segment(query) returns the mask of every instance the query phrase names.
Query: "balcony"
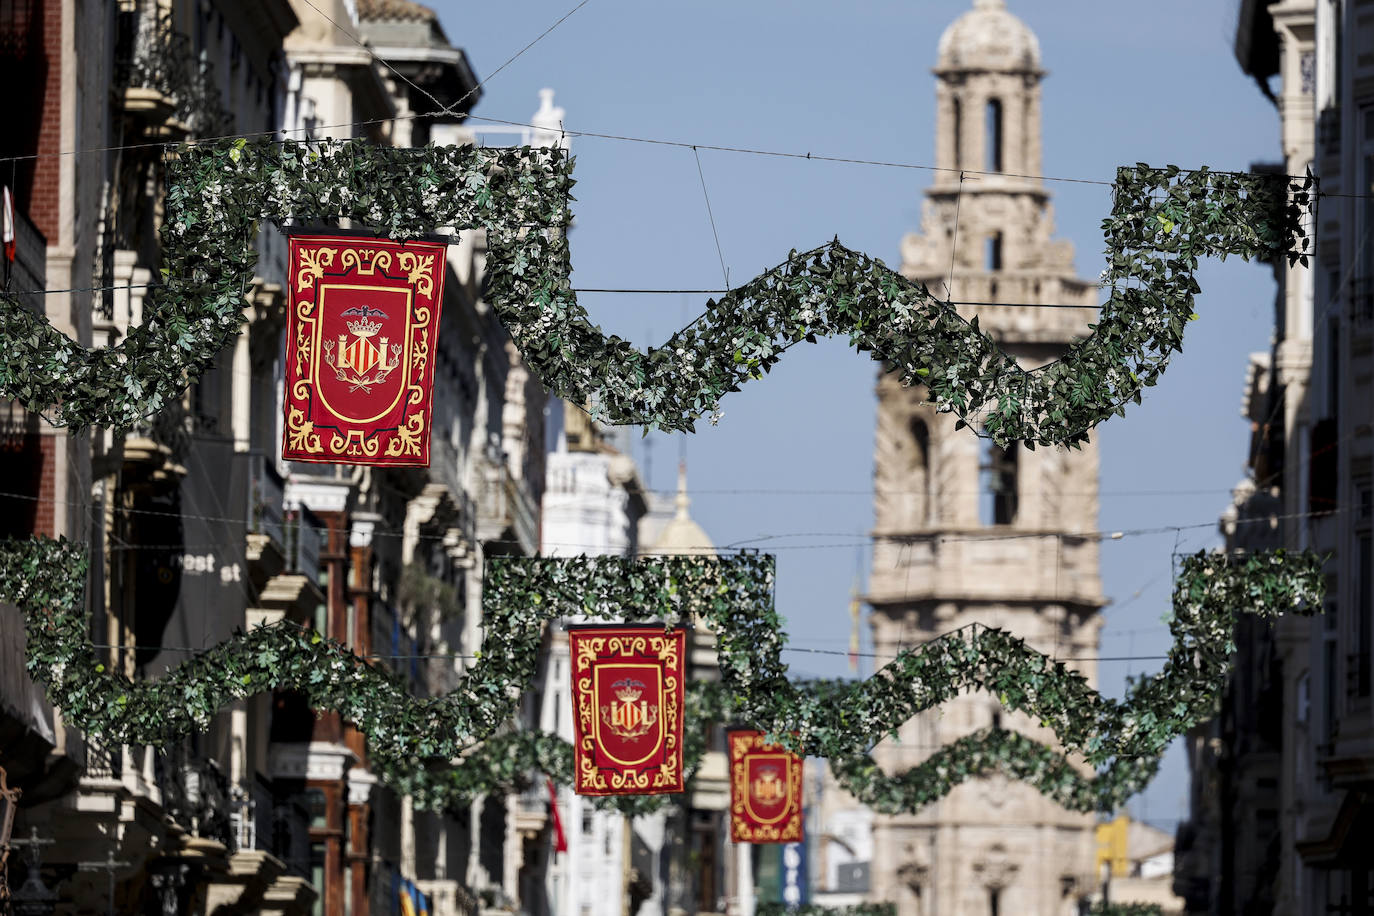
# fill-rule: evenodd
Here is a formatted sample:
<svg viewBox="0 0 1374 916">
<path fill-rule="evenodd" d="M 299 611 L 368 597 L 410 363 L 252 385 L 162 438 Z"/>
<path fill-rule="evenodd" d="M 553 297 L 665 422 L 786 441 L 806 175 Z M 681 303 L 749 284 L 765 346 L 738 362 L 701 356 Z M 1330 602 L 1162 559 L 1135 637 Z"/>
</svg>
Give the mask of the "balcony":
<svg viewBox="0 0 1374 916">
<path fill-rule="evenodd" d="M 309 883 L 309 814 L 301 805 L 291 802 L 279 803 L 268 780 L 257 774 L 248 787 L 236 785 L 229 788 L 228 815 L 230 854 L 227 873 L 208 887 L 205 912 L 265 912 L 269 902 L 284 910 L 305 915 L 316 895 Z"/>
<path fill-rule="evenodd" d="M 286 547 L 284 521 L 284 482 L 265 454 L 259 451 L 250 451 L 242 456 L 248 463 L 248 500 L 246 508 L 246 554 L 254 587 L 260 590 L 266 582 L 283 571 L 286 565 Z"/>
<path fill-rule="evenodd" d="M 283 550 L 283 568 L 269 579 L 259 592 L 259 605 L 278 612 L 298 622 L 312 620 L 315 610 L 325 599 L 320 587 L 320 558 L 323 542 L 323 522 L 307 507 L 301 506 L 284 511 L 280 525 Z M 271 481 L 265 478 L 264 485 L 270 487 Z M 259 537 L 271 537 L 265 533 Z"/>
<path fill-rule="evenodd" d="M 184 744 L 174 744 L 154 756 L 154 769 L 156 781 L 161 790 L 163 811 L 180 827 L 193 837 L 219 846 L 222 855 L 231 847 L 230 820 L 228 814 L 230 793 L 227 779 L 215 761 L 190 753 Z M 206 846 L 193 840 L 187 846 Z"/>
<path fill-rule="evenodd" d="M 480 540 L 487 542 L 509 542 L 499 546 L 495 553 L 520 553 L 527 556 L 533 556 L 539 548 L 538 527 L 538 508 L 532 495 L 524 484 L 512 476 L 504 461 L 499 456 L 488 454 L 481 462 L 482 482 L 479 496 L 477 533 Z"/>
<path fill-rule="evenodd" d="M 308 508 L 302 506 L 289 512 L 286 524 L 286 534 L 288 569 L 314 583 L 318 583 L 320 575 L 319 563 L 323 544 L 323 522 Z"/>
<path fill-rule="evenodd" d="M 205 137 L 232 132 L 233 117 L 226 109 L 204 63 L 198 60 L 189 38 L 173 29 L 170 11 L 145 2 L 119 13 L 116 53 L 115 84 L 121 97 L 124 112 L 145 138 L 153 140 L 178 140 L 190 136 Z"/>
<path fill-rule="evenodd" d="M 518 794 L 516 798 L 514 825 L 517 831 L 523 836 L 530 838 L 536 837 L 545 829 L 549 822 L 550 800 L 547 787 L 543 781 L 535 780 L 533 784 Z"/>
</svg>

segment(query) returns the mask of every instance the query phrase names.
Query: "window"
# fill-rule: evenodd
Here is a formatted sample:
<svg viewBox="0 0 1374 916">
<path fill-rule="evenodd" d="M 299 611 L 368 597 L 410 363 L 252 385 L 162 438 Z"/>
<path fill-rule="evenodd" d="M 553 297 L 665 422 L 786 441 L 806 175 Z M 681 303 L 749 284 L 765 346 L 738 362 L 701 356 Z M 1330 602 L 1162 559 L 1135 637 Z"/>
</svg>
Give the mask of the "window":
<svg viewBox="0 0 1374 916">
<path fill-rule="evenodd" d="M 953 103 L 953 168 L 962 168 L 962 107 L 959 98 L 954 98 Z"/>
<path fill-rule="evenodd" d="M 922 527 L 928 522 L 929 511 L 930 467 L 930 436 L 926 422 L 919 417 L 912 417 L 909 422 L 910 451 L 907 457 L 907 469 L 898 504 L 903 506 L 903 523 Z"/>
<path fill-rule="evenodd" d="M 312 916 L 323 916 L 325 909 L 326 886 L 325 877 L 325 862 L 326 854 L 325 843 L 311 843 L 310 848 L 310 861 L 311 883 L 316 891 L 316 896 L 312 906 Z"/>
<path fill-rule="evenodd" d="M 1328 323 L 1327 346 L 1327 417 L 1334 418 L 1339 416 L 1341 381 L 1341 328 L 1339 315 L 1334 315 Z"/>
<path fill-rule="evenodd" d="M 1370 531 L 1366 530 L 1358 535 L 1355 561 L 1357 565 L 1356 636 L 1355 668 L 1356 672 L 1355 695 L 1361 698 L 1368 698 L 1371 694 L 1371 651 L 1374 647 L 1374 635 L 1371 631 L 1371 615 L 1374 611 L 1374 559 L 1370 552 L 1374 549 Z"/>
<path fill-rule="evenodd" d="M 1327 600 L 1325 607 L 1322 642 L 1323 692 L 1323 729 L 1327 741 L 1333 740 L 1336 732 L 1336 720 L 1337 716 L 1339 660 L 1337 638 L 1337 603 L 1333 600 Z"/>
<path fill-rule="evenodd" d="M 1001 271 L 1003 266 L 1002 251 L 1002 243 L 1003 237 L 1001 232 L 997 232 L 988 236 L 985 241 L 985 270 L 990 272 Z"/>
<path fill-rule="evenodd" d="M 323 790 L 315 788 L 307 788 L 304 793 L 304 801 L 310 816 L 309 824 L 311 828 L 325 829 L 329 826 L 328 821 L 328 800 Z"/>
<path fill-rule="evenodd" d="M 988 893 L 988 899 L 989 903 L 988 910 L 989 916 L 999 916 L 1000 908 L 1000 888 L 989 888 Z"/>
<path fill-rule="evenodd" d="M 1374 106 L 1361 110 L 1362 131 L 1359 163 L 1359 176 L 1355 193 L 1365 196 L 1360 200 L 1355 237 L 1359 246 L 1355 255 L 1359 258 L 1358 275 L 1367 280 L 1374 279 L 1374 247 L 1366 241 L 1374 235 L 1374 195 L 1374 172 Z"/>
<path fill-rule="evenodd" d="M 980 465 L 980 520 L 983 525 L 1009 525 L 1015 521 L 1017 510 L 1017 452 L 1015 443 L 1004 448 L 986 440 L 981 440 L 982 450 Z"/>
<path fill-rule="evenodd" d="M 985 169 L 994 172 L 999 172 L 1003 170 L 1003 118 L 1002 103 L 997 99 L 990 99 L 987 104 L 985 118 L 985 132 L 986 150 Z"/>
</svg>

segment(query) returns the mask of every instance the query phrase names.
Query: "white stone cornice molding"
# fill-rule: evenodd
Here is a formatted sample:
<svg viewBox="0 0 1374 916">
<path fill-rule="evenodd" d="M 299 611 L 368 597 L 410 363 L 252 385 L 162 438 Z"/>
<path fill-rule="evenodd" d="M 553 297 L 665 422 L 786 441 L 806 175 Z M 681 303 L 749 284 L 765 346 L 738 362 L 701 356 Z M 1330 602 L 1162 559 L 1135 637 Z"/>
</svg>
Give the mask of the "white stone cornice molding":
<svg viewBox="0 0 1374 916">
<path fill-rule="evenodd" d="M 358 760 L 357 756 L 346 746 L 329 742 L 311 742 L 307 743 L 275 743 L 269 751 L 269 769 L 273 778 L 302 779 L 313 781 L 339 781 L 344 779 L 349 770 Z"/>
</svg>

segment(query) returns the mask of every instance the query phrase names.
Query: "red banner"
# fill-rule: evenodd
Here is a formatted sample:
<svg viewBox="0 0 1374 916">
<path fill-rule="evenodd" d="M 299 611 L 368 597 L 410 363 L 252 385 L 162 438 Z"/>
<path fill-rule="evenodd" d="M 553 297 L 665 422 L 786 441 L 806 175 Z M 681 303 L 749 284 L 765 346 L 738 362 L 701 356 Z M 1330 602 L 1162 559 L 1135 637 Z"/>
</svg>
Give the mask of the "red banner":
<svg viewBox="0 0 1374 916">
<path fill-rule="evenodd" d="M 685 630 L 650 626 L 606 626 L 576 628 L 569 631 L 575 742 L 575 791 L 581 795 L 666 794 L 684 792 L 683 757 L 683 731 Z"/>
<path fill-rule="evenodd" d="M 736 843 L 780 843 L 801 842 L 803 835 L 802 794 L 803 760 L 781 746 L 763 743 L 763 733 L 750 730 L 732 730 L 727 733 L 730 767 L 731 809 L 731 838 Z"/>
<path fill-rule="evenodd" d="M 381 466 L 428 466 L 434 366 L 446 266 L 446 244 L 346 236 L 293 235 L 290 240 L 290 255 L 283 455 L 286 460 Z"/>
</svg>

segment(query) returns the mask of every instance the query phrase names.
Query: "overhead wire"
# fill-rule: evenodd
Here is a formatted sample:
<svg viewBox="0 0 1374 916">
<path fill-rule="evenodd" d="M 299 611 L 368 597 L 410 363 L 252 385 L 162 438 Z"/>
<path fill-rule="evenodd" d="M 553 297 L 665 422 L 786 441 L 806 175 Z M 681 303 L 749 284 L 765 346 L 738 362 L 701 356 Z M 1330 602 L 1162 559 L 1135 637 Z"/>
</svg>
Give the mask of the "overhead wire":
<svg viewBox="0 0 1374 916">
<path fill-rule="evenodd" d="M 1116 183 L 1106 179 L 971 169 L 850 156 L 823 155 L 809 151 L 804 152 L 653 138 L 574 128 L 562 125 L 559 130 L 562 136 L 588 138 L 767 157 L 914 170 L 1030 180 L 1085 184 L 1112 187 Z M 276 142 L 288 142 L 288 138 L 278 138 L 278 134 L 333 130 L 430 117 L 444 112 L 406 114 L 325 125 L 234 133 L 174 142 L 162 141 L 0 157 L 1 162 L 155 147 L 169 149 L 230 139 L 271 138 Z M 529 122 L 464 113 L 466 120 L 537 130 L 549 129 Z M 1248 176 L 1270 174 L 1233 170 L 1206 169 L 1212 175 Z M 1313 196 L 1366 198 L 1374 195 L 1344 194 L 1329 194 L 1317 188 Z M 326 137 L 308 137 L 305 142 L 328 144 L 348 142 Z M 1179 174 L 1188 174 L 1202 170 L 1181 168 Z M 378 62 L 387 63 L 373 53 Z M 1304 176 L 1286 176 L 1296 180 Z"/>
<path fill-rule="evenodd" d="M 943 531 L 859 534 L 851 532 L 777 532 L 756 534 L 730 542 L 716 550 L 746 553 L 759 552 L 758 543 L 796 537 L 851 538 L 845 542 L 796 545 L 770 545 L 767 551 L 845 548 L 876 542 L 908 544 L 930 541 L 941 542 L 972 542 L 1061 539 L 1107 542 L 1126 538 L 1175 533 L 1217 527 L 1216 519 L 1203 522 L 1159 525 L 1147 527 L 1082 531 L 1001 531 L 1001 527 L 957 532 Z M 177 511 L 115 507 L 115 513 L 183 518 L 248 526 L 255 523 L 241 517 L 218 517 Z M 1328 516 L 1345 513 L 1349 509 L 1337 507 L 1333 509 L 1270 515 L 1234 520 L 1237 525 L 1268 524 L 1285 520 Z M 53 497 L 0 490 L 0 497 L 48 504 L 87 507 L 87 503 L 79 500 L 60 500 Z M 545 540 L 542 546 L 558 548 L 574 547 L 599 548 L 604 544 L 583 544 Z M 404 531 L 376 527 L 372 533 L 373 537 L 405 538 Z M 520 546 L 523 542 L 517 539 L 480 539 L 485 544 Z M 443 542 L 449 536 L 418 533 L 416 540 Z M 297 525 L 326 535 L 331 529 L 325 525 Z M 176 545 L 153 545 L 144 549 L 171 549 Z M 132 544 L 127 549 L 139 549 L 142 545 Z"/>
</svg>

